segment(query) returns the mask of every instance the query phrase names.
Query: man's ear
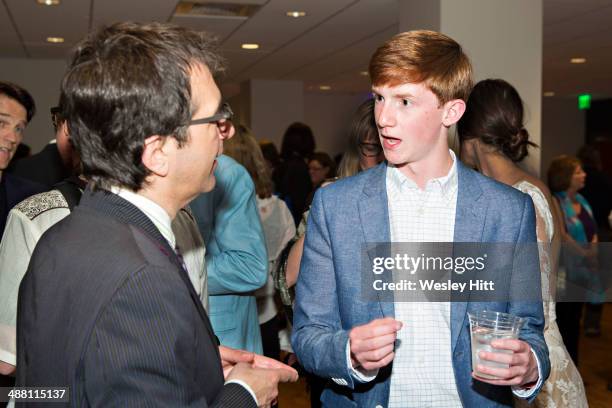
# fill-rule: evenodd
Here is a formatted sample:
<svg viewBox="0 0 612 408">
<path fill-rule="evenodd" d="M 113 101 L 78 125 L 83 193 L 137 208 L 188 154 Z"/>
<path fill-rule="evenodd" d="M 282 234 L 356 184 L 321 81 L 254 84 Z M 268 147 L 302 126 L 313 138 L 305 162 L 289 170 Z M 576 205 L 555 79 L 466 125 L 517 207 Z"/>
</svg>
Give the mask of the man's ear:
<svg viewBox="0 0 612 408">
<path fill-rule="evenodd" d="M 166 137 L 162 137 L 158 135 L 154 135 L 145 139 L 144 146 L 141 159 L 144 166 L 154 174 L 164 178 L 167 175 L 169 170 L 169 158 L 167 150 L 170 143 L 167 142 Z"/>
<path fill-rule="evenodd" d="M 466 104 L 464 100 L 458 99 L 454 99 L 444 104 L 444 114 L 442 122 L 444 126 L 449 127 L 454 124 L 458 122 L 464 113 L 466 109 Z"/>
</svg>

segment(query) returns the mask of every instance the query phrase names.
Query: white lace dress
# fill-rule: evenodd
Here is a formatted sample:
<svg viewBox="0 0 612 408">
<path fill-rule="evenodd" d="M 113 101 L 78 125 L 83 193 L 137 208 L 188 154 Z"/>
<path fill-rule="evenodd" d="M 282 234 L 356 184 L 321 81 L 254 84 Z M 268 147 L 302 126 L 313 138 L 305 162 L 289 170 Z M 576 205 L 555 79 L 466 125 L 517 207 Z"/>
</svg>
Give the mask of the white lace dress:
<svg viewBox="0 0 612 408">
<path fill-rule="evenodd" d="M 548 300 L 543 303 L 545 321 L 544 336 L 548 347 L 551 366 L 551 372 L 549 377 L 535 401 L 535 407 L 559 408 L 570 407 L 575 408 L 588 407 L 585 391 L 581 377 L 566 349 L 556 322 L 555 303 L 550 295 L 550 284 L 551 260 L 548 252 L 540 246 L 541 277 L 543 298 Z M 553 217 L 546 199 L 540 188 L 526 181 L 522 181 L 512 186 L 515 188 L 531 196 L 534 204 L 538 221 L 538 242 L 550 243 L 554 233 Z M 517 400 L 516 406 L 526 407 L 530 406 L 523 400 Z"/>
</svg>

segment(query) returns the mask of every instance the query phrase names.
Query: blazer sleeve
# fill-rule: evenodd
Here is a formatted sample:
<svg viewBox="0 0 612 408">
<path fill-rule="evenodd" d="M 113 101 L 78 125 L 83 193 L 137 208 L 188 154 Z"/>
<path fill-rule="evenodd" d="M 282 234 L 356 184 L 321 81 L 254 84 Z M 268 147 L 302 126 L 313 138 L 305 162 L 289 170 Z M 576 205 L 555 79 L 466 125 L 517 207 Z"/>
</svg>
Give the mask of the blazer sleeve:
<svg viewBox="0 0 612 408">
<path fill-rule="evenodd" d="M 257 208 L 254 185 L 247 171 L 241 166 L 234 164 L 216 173 L 217 179 L 217 186 L 213 192 L 213 213 L 212 234 L 202 233 L 207 241 L 206 265 L 208 276 L 208 287 L 209 295 L 223 295 L 250 292 L 262 287 L 267 282 L 268 260 L 263 231 Z"/>
<path fill-rule="evenodd" d="M 168 274 L 177 272 L 157 266 L 146 265 L 130 276 L 114 294 L 97 319 L 85 352 L 83 373 L 86 398 L 91 406 L 139 406 L 166 407 L 171 406 L 208 407 L 206 395 L 215 402 L 210 406 L 242 407 L 256 404 L 246 389 L 230 384 L 223 386 L 223 374 L 215 343 L 198 337 L 194 326 L 202 323 L 197 313 L 191 313 L 188 309 L 193 303 L 183 282 L 176 277 L 168 278 Z M 205 361 L 205 367 L 195 367 Z"/>
<path fill-rule="evenodd" d="M 324 378 L 344 379 L 348 387 L 353 388 L 353 378 L 349 371 L 346 358 L 346 349 L 348 342 L 348 331 L 342 328 L 339 308 L 332 248 L 330 233 L 325 216 L 324 203 L 322 197 L 324 189 L 319 189 L 315 195 L 309 216 L 304 248 L 296 290 L 296 298 L 294 310 L 294 324 L 292 336 L 292 345 L 300 362 L 306 370 Z"/>
<path fill-rule="evenodd" d="M 542 381 L 542 385 L 550 374 L 550 364 L 547 346 L 543 335 L 544 323 L 543 307 L 541 297 L 541 278 L 536 235 L 535 209 L 529 196 L 524 195 L 524 204 L 517 243 L 512 276 L 510 298 L 519 299 L 510 302 L 509 313 L 525 318 L 526 322 L 520 333 L 520 338 L 528 343 L 537 356 L 540 363 Z M 538 389 L 526 399 L 530 401 L 534 399 L 538 393 Z"/>
</svg>

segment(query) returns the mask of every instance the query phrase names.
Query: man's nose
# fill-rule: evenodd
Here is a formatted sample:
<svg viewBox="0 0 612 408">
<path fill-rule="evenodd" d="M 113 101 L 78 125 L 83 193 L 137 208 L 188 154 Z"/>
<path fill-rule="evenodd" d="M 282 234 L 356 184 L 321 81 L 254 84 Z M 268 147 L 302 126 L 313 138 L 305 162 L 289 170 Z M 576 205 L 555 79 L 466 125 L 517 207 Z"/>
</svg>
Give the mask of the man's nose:
<svg viewBox="0 0 612 408">
<path fill-rule="evenodd" d="M 395 122 L 394 110 L 388 103 L 384 102 L 380 105 L 379 104 L 376 120 L 378 126 L 382 128 L 383 127 L 393 126 Z"/>
<path fill-rule="evenodd" d="M 19 144 L 21 140 L 21 136 L 19 132 L 14 129 L 8 129 L 0 132 L 0 137 L 4 140 L 12 144 L 13 145 Z"/>
</svg>

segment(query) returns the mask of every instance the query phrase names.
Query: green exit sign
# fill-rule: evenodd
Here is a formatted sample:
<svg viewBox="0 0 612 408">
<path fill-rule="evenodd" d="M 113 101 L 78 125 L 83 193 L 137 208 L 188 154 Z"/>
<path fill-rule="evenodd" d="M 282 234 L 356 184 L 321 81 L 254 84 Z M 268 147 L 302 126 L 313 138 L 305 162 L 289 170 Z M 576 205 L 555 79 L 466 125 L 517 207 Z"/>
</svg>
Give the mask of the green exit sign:
<svg viewBox="0 0 612 408">
<path fill-rule="evenodd" d="M 591 104 L 591 95 L 589 94 L 583 94 L 578 96 L 578 108 L 581 110 L 585 110 L 590 108 Z"/>
</svg>

